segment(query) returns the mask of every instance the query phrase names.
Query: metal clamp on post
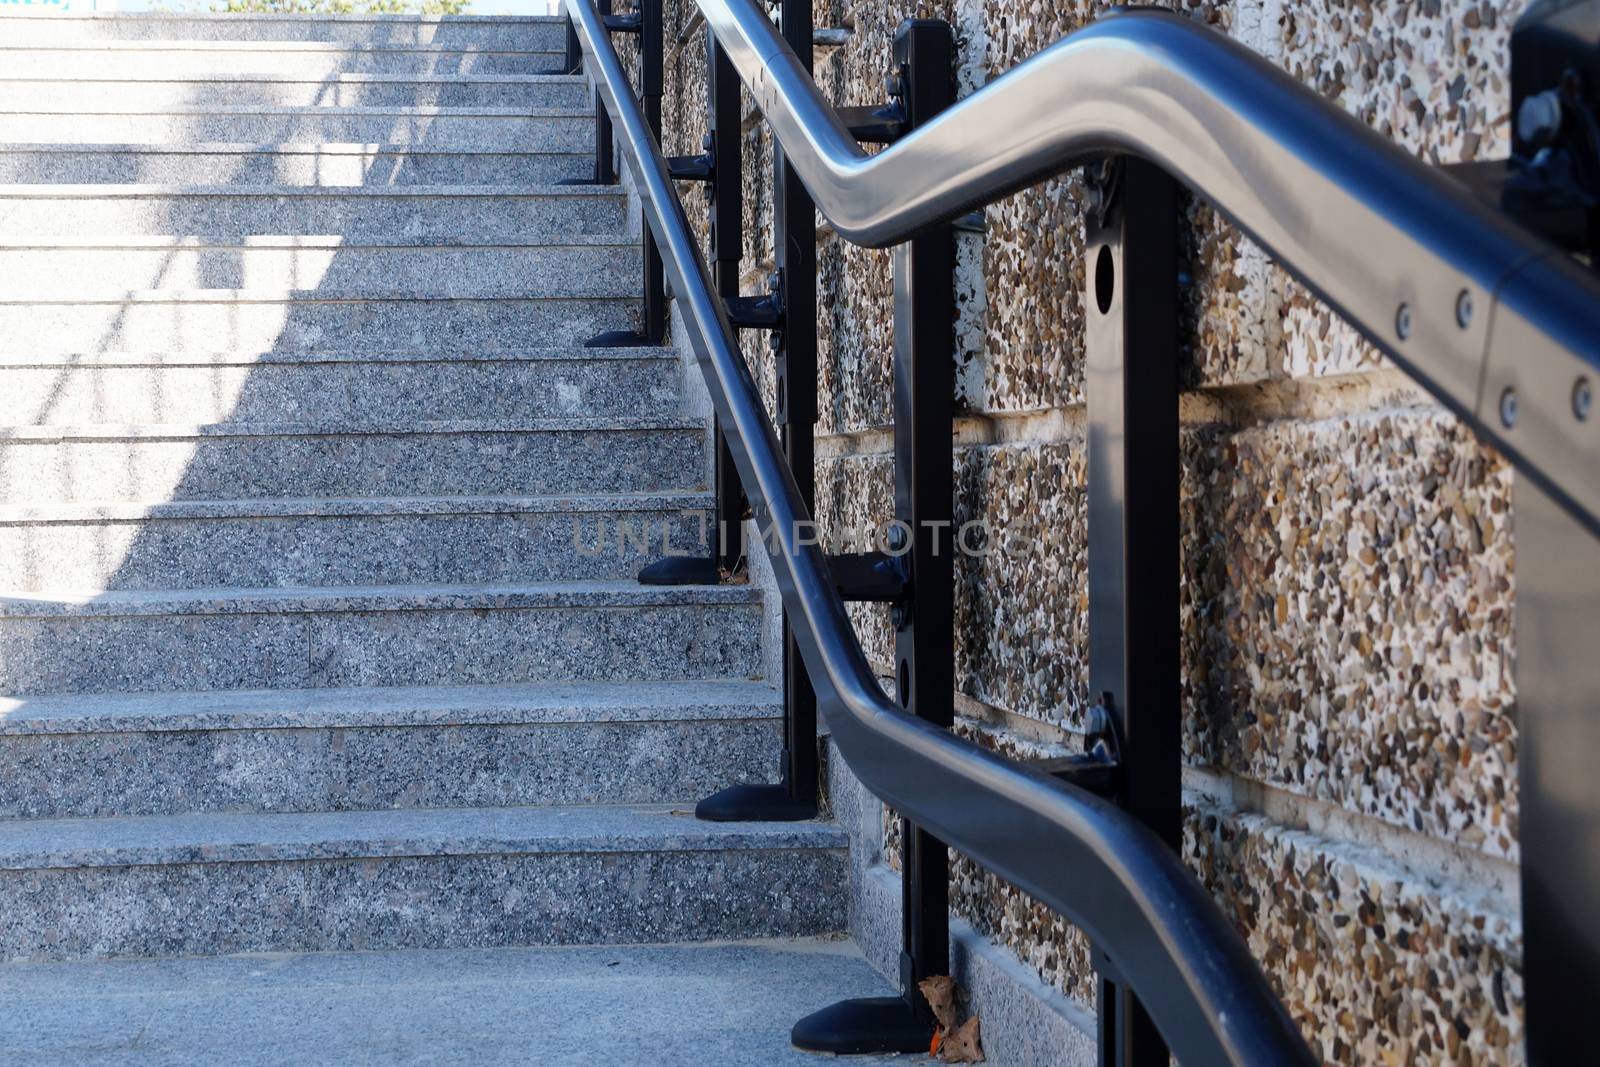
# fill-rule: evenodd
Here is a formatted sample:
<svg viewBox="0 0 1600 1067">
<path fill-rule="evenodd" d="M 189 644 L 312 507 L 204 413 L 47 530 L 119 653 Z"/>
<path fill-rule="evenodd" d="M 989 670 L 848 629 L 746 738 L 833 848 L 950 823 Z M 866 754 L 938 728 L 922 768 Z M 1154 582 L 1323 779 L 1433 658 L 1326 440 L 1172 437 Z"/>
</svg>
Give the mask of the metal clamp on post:
<svg viewBox="0 0 1600 1067">
<path fill-rule="evenodd" d="M 671 178 L 678 181 L 690 181 L 710 183 L 715 180 L 715 133 L 707 133 L 702 140 L 703 153 L 691 156 L 674 156 L 667 159 L 668 172 Z"/>
<path fill-rule="evenodd" d="M 874 551 L 872 552 L 835 554 L 829 556 L 829 565 L 841 597 L 846 602 L 898 603 L 906 597 L 910 588 L 909 573 L 901 556 Z"/>
<path fill-rule="evenodd" d="M 878 144 L 891 144 L 910 130 L 910 119 L 905 102 L 906 77 L 903 69 L 889 73 L 884 82 L 889 101 L 884 105 L 840 107 L 836 110 L 852 136 L 861 143 Z"/>
<path fill-rule="evenodd" d="M 1122 764 L 1120 743 L 1114 719 L 1108 707 L 1112 696 L 1105 693 L 1101 702 L 1090 708 L 1087 717 L 1083 752 L 1055 759 L 1041 760 L 1031 764 L 1036 769 L 1107 799 L 1115 800 L 1120 793 Z"/>
</svg>

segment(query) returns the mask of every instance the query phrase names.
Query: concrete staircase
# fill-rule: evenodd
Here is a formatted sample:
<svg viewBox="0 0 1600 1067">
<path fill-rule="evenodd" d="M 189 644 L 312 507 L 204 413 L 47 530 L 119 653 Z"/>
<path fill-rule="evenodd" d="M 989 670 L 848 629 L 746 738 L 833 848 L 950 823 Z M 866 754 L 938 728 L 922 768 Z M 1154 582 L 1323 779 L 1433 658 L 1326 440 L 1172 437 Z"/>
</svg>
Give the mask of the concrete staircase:
<svg viewBox="0 0 1600 1067">
<path fill-rule="evenodd" d="M 562 25 L 549 19 L 56 16 L 0 19 L 0 389 L 7 400 L 0 454 L 0 959 L 30 961 L 360 949 L 428 949 L 806 937 L 844 927 L 845 837 L 832 825 L 710 825 L 687 817 L 692 800 L 721 785 L 775 773 L 780 706 L 763 673 L 761 598 L 750 587 L 643 588 L 631 576 L 664 547 L 698 548 L 708 497 L 707 426 L 685 412 L 680 356 L 667 349 L 585 350 L 586 337 L 634 322 L 638 250 L 620 190 L 552 184 L 588 172 L 591 121 L 582 80 L 559 74 Z"/>
</svg>

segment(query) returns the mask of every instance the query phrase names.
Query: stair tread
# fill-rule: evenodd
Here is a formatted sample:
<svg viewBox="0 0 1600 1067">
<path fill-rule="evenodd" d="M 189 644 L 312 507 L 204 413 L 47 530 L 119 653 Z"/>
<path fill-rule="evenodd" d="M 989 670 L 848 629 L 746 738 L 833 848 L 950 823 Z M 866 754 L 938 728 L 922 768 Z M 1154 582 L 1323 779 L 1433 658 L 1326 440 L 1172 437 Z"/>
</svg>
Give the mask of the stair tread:
<svg viewBox="0 0 1600 1067">
<path fill-rule="evenodd" d="M 63 33 L 60 37 L 23 41 L 0 39 L 0 53 L 30 51 L 104 51 L 113 52 L 190 51 L 235 51 L 257 53 L 285 52 L 418 53 L 434 55 L 472 54 L 563 55 L 562 49 L 505 47 L 486 48 L 465 43 L 432 44 L 399 42 L 381 43 L 276 39 L 255 41 L 240 39 L 199 40 L 191 38 L 171 38 L 151 39 L 79 37 Z"/>
<path fill-rule="evenodd" d="M 470 84 L 587 85 L 587 79 L 581 75 L 548 73 L 510 74 L 459 73 L 447 74 L 380 72 L 343 72 L 325 77 L 314 77 L 293 73 L 220 71 L 211 74 L 154 73 L 146 75 L 122 74 L 72 75 L 65 78 L 51 77 L 42 74 L 0 75 L 0 89 L 12 83 L 73 83 L 78 84 L 119 83 L 159 84 L 174 83 L 227 83 L 250 82 L 323 85 L 339 83 L 362 84 Z"/>
<path fill-rule="evenodd" d="M 172 615 L 262 614 L 389 611 L 624 608 L 667 605 L 736 605 L 760 602 L 762 590 L 747 584 L 704 586 L 649 586 L 627 580 L 590 580 L 584 581 L 259 588 L 209 588 L 174 590 L 54 591 L 43 593 L 19 593 L 0 590 L 0 618 L 67 618 Z"/>
<path fill-rule="evenodd" d="M 293 141 L 260 143 L 247 141 L 214 141 L 194 140 L 181 142 L 84 142 L 68 141 L 34 142 L 0 141 L 0 153 L 99 152 L 111 154 L 141 153 L 146 154 L 257 154 L 262 153 L 336 155 L 368 155 L 378 153 L 402 153 L 409 155 L 506 155 L 547 154 L 589 156 L 591 152 L 534 145 L 511 147 L 482 146 L 452 147 L 400 142 L 315 142 Z M 95 188 L 116 187 L 116 183 L 94 184 Z M 318 188 L 314 186 L 284 186 L 290 188 Z M 36 187 L 55 187 L 37 183 Z"/>
<path fill-rule="evenodd" d="M 466 249 L 479 252 L 504 248 L 595 248 L 637 247 L 638 239 L 625 234 L 571 234 L 554 232 L 533 234 L 476 235 L 448 234 L 408 234 L 347 236 L 339 234 L 129 234 L 111 233 L 92 235 L 0 234 L 0 250 L 107 249 L 206 249 L 211 250 L 296 249 L 353 251 L 403 249 Z"/>
<path fill-rule="evenodd" d="M 0 996 L 11 1009 L 0 1023 L 0 1060 L 10 1053 L 27 1062 L 63 1063 L 82 1058 L 84 1049 L 127 1049 L 97 1063 L 146 1063 L 146 1048 L 162 1049 L 163 1062 L 278 1067 L 285 1063 L 426 1062 L 443 1066 L 522 1063 L 650 1064 L 654 1067 L 806 1067 L 839 1062 L 791 1047 L 792 1021 L 841 999 L 895 994 L 847 940 L 820 938 L 703 944 L 288 953 L 271 956 L 10 964 L 0 971 Z M 909 1057 L 852 1056 L 848 1067 L 908 1066 Z"/>
<path fill-rule="evenodd" d="M 593 110 L 570 107 L 427 105 L 345 105 L 323 104 L 302 105 L 242 104 L 229 103 L 120 108 L 47 108 L 6 106 L 0 102 L 0 115 L 25 115 L 30 114 L 71 116 L 104 115 L 130 116 L 145 115 L 210 116 L 271 114 L 331 116 L 350 115 L 391 115 L 405 117 L 476 117 L 528 119 L 537 118 L 593 118 Z"/>
<path fill-rule="evenodd" d="M 24 287 L 8 285 L 0 293 L 0 305 L 159 304 L 324 304 L 357 302 L 416 303 L 429 302 L 545 300 L 560 301 L 637 300 L 637 292 L 586 294 L 549 293 L 537 287 L 521 292 L 491 288 L 480 293 L 388 290 L 363 287 L 349 288 L 334 286 L 311 288 L 230 288 L 112 289 L 90 288 L 64 292 L 58 287 L 31 292 Z"/>
<path fill-rule="evenodd" d="M 767 682 L 739 680 L 690 680 L 686 681 L 558 682 L 441 686 L 416 686 L 230 691 L 175 691 L 0 698 L 0 736 L 17 735 L 419 726 L 532 723 L 573 724 L 782 718 L 782 695 Z"/>
<path fill-rule="evenodd" d="M 320 813 L 223 813 L 30 820 L 0 823 L 0 870 L 467 855 L 610 853 L 844 848 L 847 836 L 836 826 L 824 823 L 713 823 L 696 820 L 688 809 L 675 805 L 414 809 Z"/>
<path fill-rule="evenodd" d="M 458 354 L 445 354 L 435 350 L 344 351 L 308 350 L 234 351 L 179 353 L 103 350 L 71 352 L 0 351 L 0 367 L 59 367 L 65 369 L 92 369 L 106 367 L 206 367 L 288 363 L 292 364 L 418 362 L 470 362 L 474 361 L 523 362 L 624 361 L 638 360 L 676 361 L 681 357 L 675 349 L 655 346 L 586 348 L 573 346 L 526 350 L 466 350 Z"/>
<path fill-rule="evenodd" d="M 68 502 L 52 504 L 0 504 L 0 523 L 128 521 L 143 519 L 214 519 L 248 517 L 433 515 L 504 513 L 572 513 L 602 511 L 646 511 L 702 509 L 712 506 L 714 495 L 704 491 L 605 494 L 433 496 L 376 498 L 330 498 L 210 500 L 170 500 L 147 502 Z"/>
<path fill-rule="evenodd" d="M 549 183 L 506 186 L 483 185 L 341 186 L 317 186 L 278 184 L 258 185 L 207 185 L 160 183 L 80 183 L 76 184 L 14 183 L 0 185 L 0 199 L 102 199 L 180 196 L 333 198 L 345 197 L 376 198 L 410 198 L 447 196 L 466 198 L 518 198 L 537 197 L 587 199 L 600 198 L 621 199 L 627 192 L 619 186 L 589 185 L 564 185 Z"/>
<path fill-rule="evenodd" d="M 662 416 L 644 417 L 590 417 L 514 419 L 468 419 L 441 421 L 412 421 L 395 425 L 358 423 L 353 421 L 282 423 L 128 424 L 48 425 L 0 426 L 0 441 L 109 440 L 165 440 L 219 437 L 274 437 L 496 433 L 588 432 L 695 429 L 703 427 L 703 421 L 689 416 Z"/>
</svg>

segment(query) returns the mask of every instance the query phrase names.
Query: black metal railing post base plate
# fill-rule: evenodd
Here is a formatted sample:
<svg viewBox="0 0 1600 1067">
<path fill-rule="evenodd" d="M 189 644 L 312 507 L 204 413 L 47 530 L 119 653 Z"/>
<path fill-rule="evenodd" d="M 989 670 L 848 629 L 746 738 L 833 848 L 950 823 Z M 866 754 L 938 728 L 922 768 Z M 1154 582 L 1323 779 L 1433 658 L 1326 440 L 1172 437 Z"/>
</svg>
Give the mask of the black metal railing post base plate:
<svg viewBox="0 0 1600 1067">
<path fill-rule="evenodd" d="M 936 1026 L 930 1013 L 915 1006 L 902 996 L 841 1001 L 805 1017 L 791 1029 L 791 1044 L 804 1051 L 843 1055 L 929 1053 Z"/>
<path fill-rule="evenodd" d="M 695 811 L 696 818 L 703 821 L 720 822 L 787 822 L 808 821 L 817 818 L 819 811 L 817 799 L 794 796 L 788 785 L 781 784 L 743 784 L 725 788 L 697 803 Z"/>
<path fill-rule="evenodd" d="M 641 585 L 664 586 L 715 585 L 721 582 L 721 570 L 715 557 L 670 556 L 651 563 L 640 570 L 636 578 Z"/>
<path fill-rule="evenodd" d="M 584 342 L 583 348 L 609 348 L 654 347 L 661 345 L 660 340 L 652 339 L 638 331 L 624 329 L 603 332 Z"/>
</svg>

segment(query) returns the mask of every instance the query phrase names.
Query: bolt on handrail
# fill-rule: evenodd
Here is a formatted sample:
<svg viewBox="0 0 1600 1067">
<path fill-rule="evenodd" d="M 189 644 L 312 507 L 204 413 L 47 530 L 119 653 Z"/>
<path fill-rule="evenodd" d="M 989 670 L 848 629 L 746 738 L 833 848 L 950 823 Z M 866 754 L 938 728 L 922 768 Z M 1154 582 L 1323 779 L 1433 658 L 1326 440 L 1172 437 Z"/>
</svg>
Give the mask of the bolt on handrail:
<svg viewBox="0 0 1600 1067">
<path fill-rule="evenodd" d="M 820 209 L 842 238 L 866 246 L 885 246 L 1108 152 L 1148 158 L 1207 200 L 1334 309 L 1600 537 L 1600 423 L 1572 399 L 1600 384 L 1600 286 L 1570 258 L 1487 208 L 1451 178 L 1427 166 L 1249 50 L 1189 18 L 1162 11 L 1120 11 L 1098 20 L 1032 57 L 879 153 L 864 153 L 762 10 L 749 0 L 694 0 Z"/>
<path fill-rule="evenodd" d="M 902 712 L 883 691 L 857 641 L 803 502 L 749 368 L 740 354 L 660 152 L 591 0 L 564 0 L 602 102 L 614 121 L 618 145 L 659 248 L 694 352 L 739 471 L 810 677 L 841 752 L 868 789 L 952 846 L 1069 918 L 1099 946 L 1138 994 L 1177 1056 L 1185 1063 L 1276 1065 L 1314 1062 L 1306 1045 L 1235 930 L 1206 891 L 1161 840 L 1129 814 L 1077 787 L 1017 765 Z"/>
</svg>

